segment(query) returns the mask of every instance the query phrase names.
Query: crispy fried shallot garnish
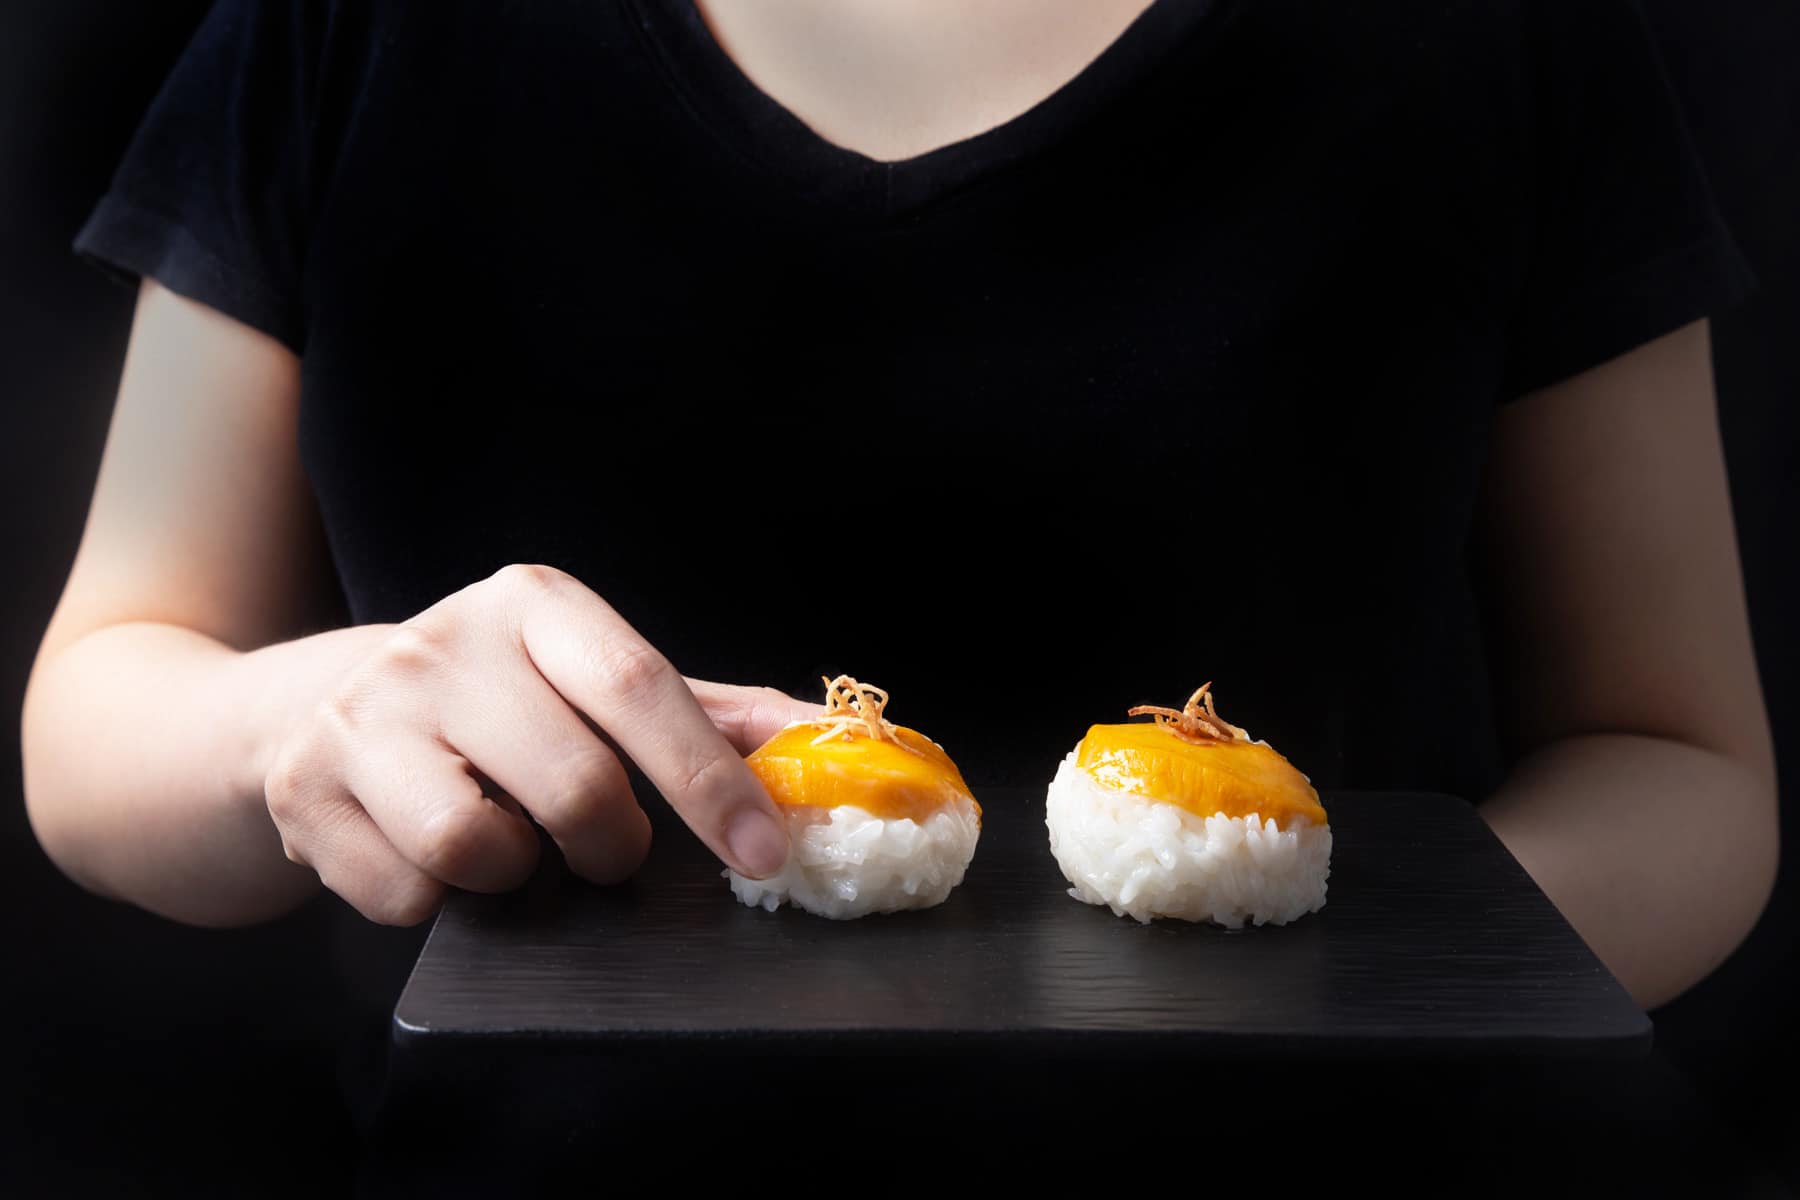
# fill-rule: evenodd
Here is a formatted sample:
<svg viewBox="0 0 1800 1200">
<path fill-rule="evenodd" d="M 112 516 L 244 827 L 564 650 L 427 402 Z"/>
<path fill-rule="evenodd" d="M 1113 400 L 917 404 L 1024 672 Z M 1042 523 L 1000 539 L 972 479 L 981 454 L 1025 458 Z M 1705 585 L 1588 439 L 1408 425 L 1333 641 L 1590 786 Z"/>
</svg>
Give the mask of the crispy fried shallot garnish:
<svg viewBox="0 0 1800 1200">
<path fill-rule="evenodd" d="M 919 752 L 897 737 L 896 727 L 882 715 L 890 698 L 884 689 L 862 683 L 847 675 L 841 675 L 834 679 L 821 678 L 826 688 L 826 710 L 809 723 L 825 730 L 809 743 L 819 745 L 837 738 L 852 740 L 859 734 L 877 740 L 886 740 L 909 752 Z"/>
<path fill-rule="evenodd" d="M 1220 718 L 1216 713 L 1208 682 L 1195 691 L 1180 711 L 1164 707 L 1143 705 L 1128 709 L 1129 716 L 1152 715 L 1158 726 L 1187 741 L 1197 743 L 1212 741 L 1250 741 L 1246 731 Z"/>
</svg>

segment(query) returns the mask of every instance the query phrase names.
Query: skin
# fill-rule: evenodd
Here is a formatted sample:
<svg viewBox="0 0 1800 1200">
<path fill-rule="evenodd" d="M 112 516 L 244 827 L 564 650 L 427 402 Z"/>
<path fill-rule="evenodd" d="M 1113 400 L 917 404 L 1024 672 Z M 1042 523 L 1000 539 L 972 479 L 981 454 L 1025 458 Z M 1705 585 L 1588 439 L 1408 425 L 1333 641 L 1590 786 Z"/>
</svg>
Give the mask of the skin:
<svg viewBox="0 0 1800 1200">
<path fill-rule="evenodd" d="M 299 362 L 279 343 L 149 283 L 143 291 L 109 442 L 80 552 L 33 669 L 23 723 L 27 808 L 41 844 L 84 887 L 202 925 L 256 922 L 293 908 L 324 883 L 375 921 L 410 923 L 429 915 L 447 884 L 499 891 L 523 880 L 537 850 L 523 813 L 545 825 L 577 872 L 607 883 L 641 862 L 649 836 L 614 747 L 633 759 L 724 861 L 748 876 L 773 873 L 786 846 L 778 823 L 738 845 L 732 831 L 774 810 L 738 756 L 813 707 L 771 691 L 684 680 L 592 591 L 545 567 L 513 566 L 400 624 L 307 633 L 328 567 L 296 448 Z M 1703 322 L 1507 406 L 1499 413 L 1479 534 L 1494 616 L 1496 664 L 1517 765 L 1482 813 L 1640 1004 L 1656 1006 L 1703 977 L 1748 934 L 1773 884 L 1777 851 L 1774 764 L 1747 626 Z M 1001 123 L 1067 81 L 1145 5 L 1139 0 L 1066 6 L 1068 37 L 1047 39 L 1037 7 L 922 4 L 898 27 L 876 0 L 752 0 L 705 9 L 718 38 L 759 85 L 830 139 L 878 158 L 905 157 Z M 948 54 L 963 82 L 950 103 L 928 86 Z"/>
<path fill-rule="evenodd" d="M 725 863 L 754 878 L 774 873 L 786 858 L 785 825 L 740 756 L 811 706 L 772 691 L 685 680 L 597 596 L 569 576 L 542 566 L 514 565 L 396 626 L 359 626 L 299 637 L 323 569 L 314 505 L 297 460 L 298 359 L 274 340 L 150 283 L 143 292 L 89 520 L 64 594 L 41 646 L 27 691 L 23 731 L 27 809 L 40 842 L 65 872 L 88 888 L 184 921 L 218 926 L 258 921 L 291 909 L 324 883 L 374 921 L 411 925 L 435 911 L 446 884 L 490 892 L 518 885 L 534 867 L 538 845 L 524 812 L 552 834 L 575 871 L 600 883 L 627 877 L 647 853 L 650 831 L 613 746 L 627 754 Z"/>
<path fill-rule="evenodd" d="M 712 34 L 750 80 L 825 139 L 879 161 L 900 161 L 985 131 L 1022 114 L 1076 76 L 1149 5 L 1150 0 L 941 0 L 733 0 L 699 0 L 698 6 Z"/>
<path fill-rule="evenodd" d="M 1496 427 L 1480 533 L 1494 615 L 1495 655 L 1516 763 L 1504 785 L 1481 810 L 1493 828 L 1639 1002 L 1649 1007 L 1671 999 L 1722 961 L 1753 927 L 1773 886 L 1778 857 L 1777 794 L 1772 743 L 1756 671 L 1718 427 L 1706 325 L 1698 322 L 1503 409 Z"/>
</svg>

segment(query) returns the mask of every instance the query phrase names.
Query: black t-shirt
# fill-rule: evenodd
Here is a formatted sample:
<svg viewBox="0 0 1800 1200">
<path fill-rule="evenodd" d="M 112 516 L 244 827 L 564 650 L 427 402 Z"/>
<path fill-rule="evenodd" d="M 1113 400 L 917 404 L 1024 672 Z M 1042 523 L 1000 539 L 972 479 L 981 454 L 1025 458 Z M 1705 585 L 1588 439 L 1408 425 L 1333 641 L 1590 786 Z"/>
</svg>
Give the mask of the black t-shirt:
<svg viewBox="0 0 1800 1200">
<path fill-rule="evenodd" d="M 884 164 L 827 143 L 753 86 L 714 43 L 688 0 L 368 0 L 227 0 L 214 11 L 162 93 L 78 248 L 264 329 L 304 356 L 300 443 L 354 618 L 398 621 L 512 560 L 555 563 L 602 593 L 689 674 L 817 694 L 817 675 L 847 671 L 891 689 L 894 717 L 939 739 L 974 780 L 1045 781 L 1088 724 L 1214 681 L 1222 713 L 1280 748 L 1321 786 L 1402 786 L 1480 794 L 1496 768 L 1466 549 L 1490 423 L 1499 403 L 1597 364 L 1736 299 L 1746 275 L 1716 217 L 1639 18 L 1624 0 L 1319 4 L 1285 0 L 1159 0 L 1081 75 L 1015 121 L 921 157 Z"/>
</svg>

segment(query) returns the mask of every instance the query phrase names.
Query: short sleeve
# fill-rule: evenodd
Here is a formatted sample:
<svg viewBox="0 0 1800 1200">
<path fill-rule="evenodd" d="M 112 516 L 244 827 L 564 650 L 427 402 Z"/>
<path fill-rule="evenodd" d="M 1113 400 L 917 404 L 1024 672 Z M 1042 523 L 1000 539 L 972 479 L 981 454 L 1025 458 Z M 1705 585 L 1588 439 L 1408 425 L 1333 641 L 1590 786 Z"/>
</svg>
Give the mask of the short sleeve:
<svg viewBox="0 0 1800 1200">
<path fill-rule="evenodd" d="M 317 70 L 328 15 L 323 4 L 298 0 L 217 0 L 141 123 L 108 190 L 74 241 L 76 252 L 127 281 L 146 277 L 269 334 L 300 353 L 306 336 L 301 290 L 309 216 L 316 200 Z"/>
<path fill-rule="evenodd" d="M 1531 180 L 1535 201 L 1530 253 L 1510 334 L 1505 394 L 1512 398 L 1570 377 L 1741 300 L 1754 286 L 1751 274 L 1721 218 L 1642 16 L 1630 0 L 1526 0 L 1526 46 L 1530 78 Z"/>
</svg>

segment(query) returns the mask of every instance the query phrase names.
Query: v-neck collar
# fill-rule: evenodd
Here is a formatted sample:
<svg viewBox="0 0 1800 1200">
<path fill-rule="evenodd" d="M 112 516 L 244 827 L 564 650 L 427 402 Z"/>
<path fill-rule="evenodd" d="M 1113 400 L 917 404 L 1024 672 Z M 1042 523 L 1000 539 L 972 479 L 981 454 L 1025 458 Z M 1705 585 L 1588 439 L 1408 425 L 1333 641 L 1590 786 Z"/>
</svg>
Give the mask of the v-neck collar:
<svg viewBox="0 0 1800 1200">
<path fill-rule="evenodd" d="M 827 140 L 754 82 L 717 42 L 693 0 L 620 0 L 669 83 L 692 116 L 736 156 L 779 178 L 807 198 L 876 218 L 899 216 L 1032 156 L 1052 144 L 1143 77 L 1204 27 L 1217 27 L 1231 0 L 1155 0 L 1073 78 L 1019 115 L 985 131 L 908 158 L 883 161 Z"/>
</svg>

